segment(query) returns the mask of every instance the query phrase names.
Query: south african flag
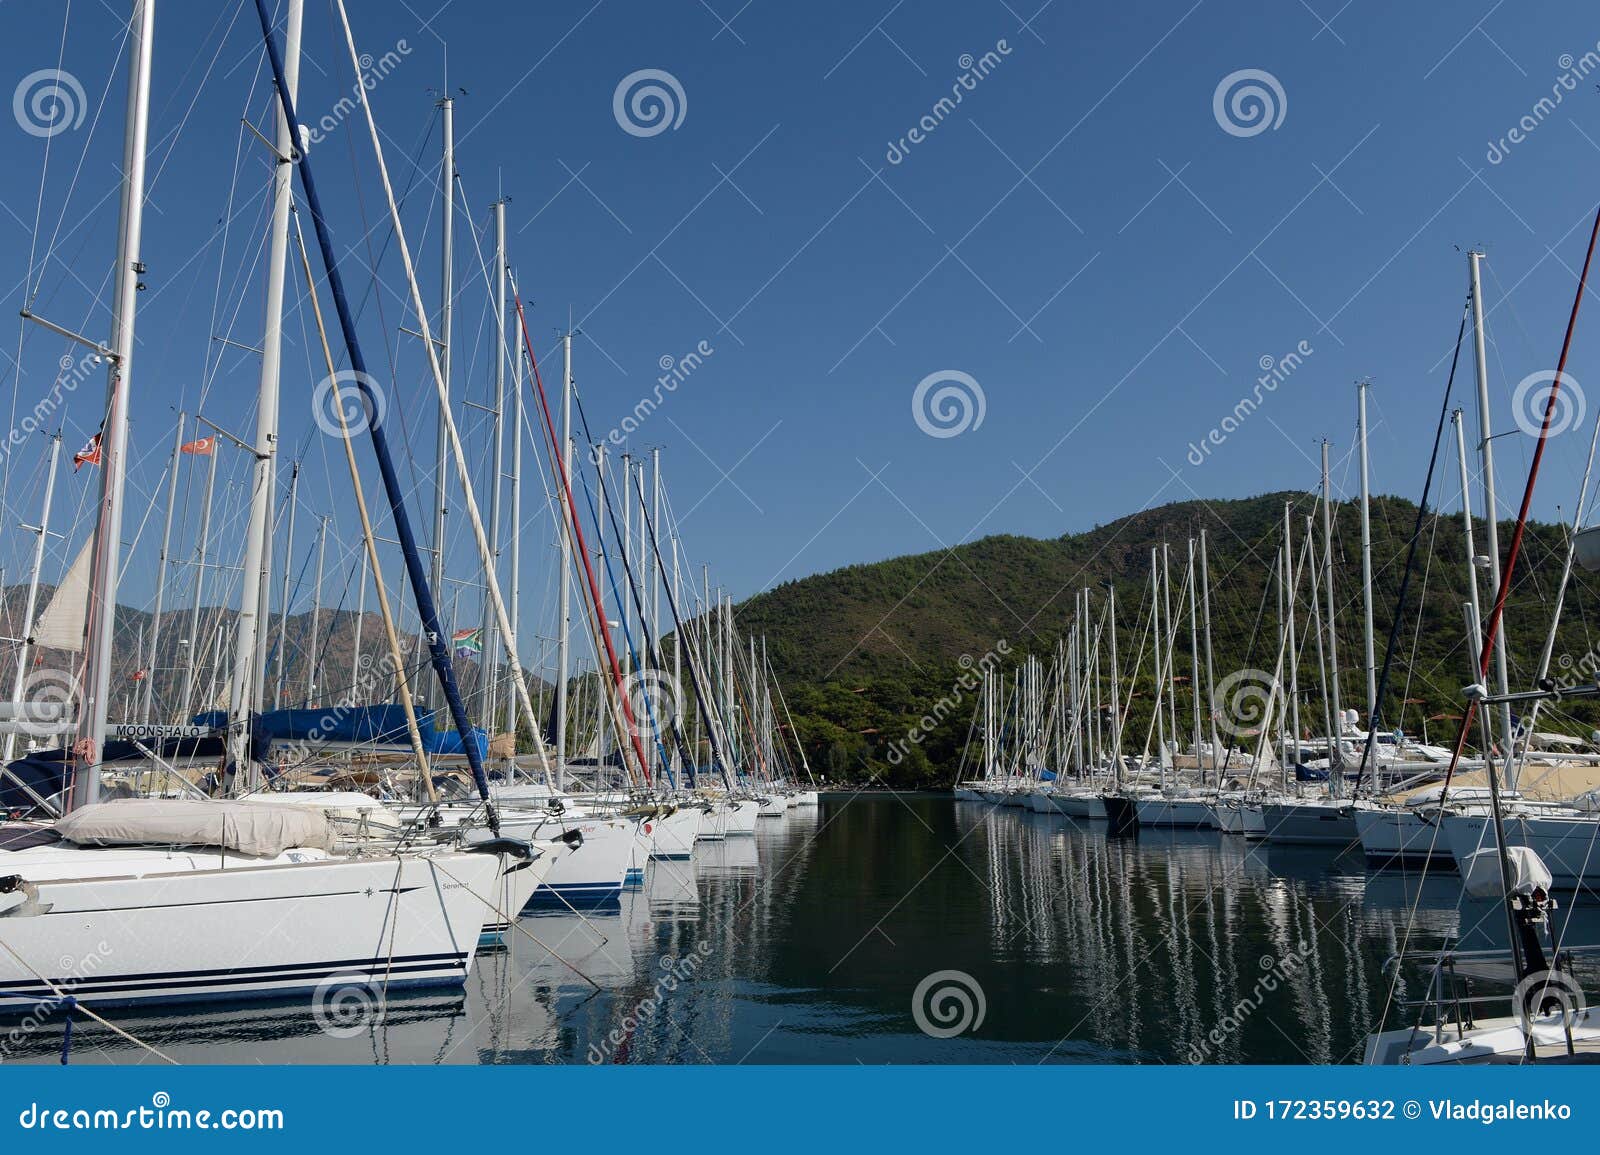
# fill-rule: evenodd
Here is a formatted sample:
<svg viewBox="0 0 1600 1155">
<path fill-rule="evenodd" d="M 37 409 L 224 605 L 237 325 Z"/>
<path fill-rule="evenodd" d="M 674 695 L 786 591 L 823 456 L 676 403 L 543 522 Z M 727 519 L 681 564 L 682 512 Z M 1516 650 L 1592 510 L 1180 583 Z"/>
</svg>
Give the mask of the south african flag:
<svg viewBox="0 0 1600 1155">
<path fill-rule="evenodd" d="M 455 631 L 452 637 L 452 648 L 457 657 L 464 657 L 482 655 L 481 627 Z"/>
</svg>

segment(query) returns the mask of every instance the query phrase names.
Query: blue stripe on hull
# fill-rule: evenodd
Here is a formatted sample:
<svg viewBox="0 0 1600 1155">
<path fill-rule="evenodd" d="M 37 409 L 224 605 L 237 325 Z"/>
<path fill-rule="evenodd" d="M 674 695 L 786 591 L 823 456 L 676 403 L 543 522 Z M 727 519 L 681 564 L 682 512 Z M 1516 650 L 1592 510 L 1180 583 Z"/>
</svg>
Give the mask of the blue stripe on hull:
<svg viewBox="0 0 1600 1155">
<path fill-rule="evenodd" d="M 564 902 L 592 902 L 619 901 L 624 886 L 616 881 L 579 883 L 543 884 L 535 892 L 525 908 L 553 905 L 560 905 Z"/>
<path fill-rule="evenodd" d="M 466 955 L 461 954 L 404 956 L 395 958 L 321 962 L 277 967 L 240 968 L 233 970 L 152 972 L 82 980 L 62 979 L 56 984 L 92 1007 L 114 1007 L 142 1003 L 278 998 L 316 991 L 323 980 L 339 976 L 348 976 L 351 988 L 368 984 L 393 989 L 433 986 L 459 986 L 464 984 Z M 12 983 L 11 989 L 25 997 L 0 999 L 0 1018 L 26 1012 L 53 993 L 41 982 L 31 980 Z M 203 990 L 170 993 L 194 986 Z M 268 989 L 250 984 L 275 983 Z"/>
</svg>

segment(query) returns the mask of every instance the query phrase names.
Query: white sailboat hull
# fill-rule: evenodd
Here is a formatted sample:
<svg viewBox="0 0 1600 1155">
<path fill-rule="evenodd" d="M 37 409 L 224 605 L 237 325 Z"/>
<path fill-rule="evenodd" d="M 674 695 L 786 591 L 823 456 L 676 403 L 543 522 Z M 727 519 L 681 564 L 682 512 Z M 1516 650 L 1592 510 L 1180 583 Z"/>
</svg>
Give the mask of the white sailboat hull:
<svg viewBox="0 0 1600 1155">
<path fill-rule="evenodd" d="M 1430 822 L 1414 811 L 1400 808 L 1359 806 L 1354 814 L 1363 852 L 1369 863 L 1378 866 L 1396 866 L 1409 863 L 1427 863 L 1437 858 L 1441 864 L 1451 864 L 1451 855 L 1447 838 L 1437 821 Z"/>
<path fill-rule="evenodd" d="M 94 1006 L 225 998 L 230 1001 L 308 993 L 330 984 L 390 988 L 462 984 L 468 975 L 502 866 L 498 855 L 456 852 L 438 855 L 337 859 L 200 869 L 175 862 L 136 875 L 39 879 L 36 902 L 16 903 L 16 892 L 0 900 L 0 933 L 9 949 L 0 960 L 0 990 L 24 996 L 0 995 L 0 1008 L 24 1008 L 55 986 Z M 24 851 L 0 857 L 0 873 L 30 874 Z M 86 861 L 99 852 L 80 852 Z"/>
<path fill-rule="evenodd" d="M 1576 817 L 1534 817 L 1513 813 L 1502 819 L 1508 846 L 1523 846 L 1534 850 L 1549 870 L 1555 884 L 1569 887 L 1600 885 L 1600 818 Z M 1459 870 L 1467 856 L 1481 849 L 1492 849 L 1496 843 L 1491 817 L 1486 814 L 1448 815 L 1444 821 L 1450 852 Z"/>
<path fill-rule="evenodd" d="M 653 820 L 651 857 L 659 859 L 683 859 L 691 857 L 693 849 L 703 817 L 703 811 L 698 806 L 679 807 L 667 815 Z"/>
<path fill-rule="evenodd" d="M 1070 817 L 1084 819 L 1105 819 L 1107 816 L 1103 799 L 1099 795 L 1085 792 L 1055 795 L 1055 805 L 1060 812 Z"/>
<path fill-rule="evenodd" d="M 1263 838 L 1266 830 L 1264 815 L 1261 806 L 1241 798 L 1220 797 L 1210 808 L 1213 825 L 1223 833 L 1248 838 Z"/>
<path fill-rule="evenodd" d="M 1586 1007 L 1567 1016 L 1555 1015 L 1534 1019 L 1525 1025 L 1519 1018 L 1481 1018 L 1464 1030 L 1451 1023 L 1436 1030 L 1432 1026 L 1398 1029 L 1368 1036 L 1363 1062 L 1368 1065 L 1430 1066 L 1525 1062 L 1530 1038 L 1537 1059 L 1559 1059 L 1568 1057 L 1569 1032 L 1572 1051 L 1589 1057 L 1600 1051 L 1600 1010 Z"/>
<path fill-rule="evenodd" d="M 749 836 L 755 834 L 759 805 L 755 800 L 741 800 L 730 808 L 727 819 L 726 832 L 727 837 Z"/>
<path fill-rule="evenodd" d="M 717 801 L 710 804 L 702 813 L 696 836 L 698 841 L 720 841 L 726 838 L 728 820 L 731 804 L 724 801 Z"/>
<path fill-rule="evenodd" d="M 560 846 L 552 850 L 552 863 L 546 879 L 531 898 L 536 903 L 548 901 L 600 901 L 619 898 L 635 865 L 635 845 L 638 823 L 630 819 L 582 820 L 568 824 L 568 829 L 576 829 L 583 834 L 583 842 L 575 848 Z M 641 873 L 643 861 L 641 857 L 638 862 Z"/>
<path fill-rule="evenodd" d="M 1139 800 L 1136 806 L 1140 826 L 1182 828 L 1209 828 L 1212 824 L 1212 813 L 1208 800 L 1201 798 L 1190 799 L 1157 797 Z"/>
<path fill-rule="evenodd" d="M 1360 844 L 1352 803 L 1317 799 L 1312 800 L 1290 800 L 1264 803 L 1262 807 L 1265 839 L 1272 844 L 1347 847 Z"/>
<path fill-rule="evenodd" d="M 558 816 L 546 811 L 523 810 L 507 807 L 500 811 L 500 833 L 503 837 L 539 844 L 549 860 L 547 873 L 531 897 L 531 901 L 600 901 L 617 898 L 628 881 L 641 881 L 647 849 L 637 853 L 635 843 L 645 837 L 635 819 L 590 817 L 571 812 Z M 471 805 L 455 816 L 448 806 L 444 811 L 447 822 L 450 817 L 465 818 L 469 824 L 461 834 L 468 843 L 484 843 L 495 836 L 487 827 L 470 824 L 479 821 L 479 810 Z M 575 848 L 558 840 L 573 829 L 583 834 L 582 844 Z"/>
</svg>

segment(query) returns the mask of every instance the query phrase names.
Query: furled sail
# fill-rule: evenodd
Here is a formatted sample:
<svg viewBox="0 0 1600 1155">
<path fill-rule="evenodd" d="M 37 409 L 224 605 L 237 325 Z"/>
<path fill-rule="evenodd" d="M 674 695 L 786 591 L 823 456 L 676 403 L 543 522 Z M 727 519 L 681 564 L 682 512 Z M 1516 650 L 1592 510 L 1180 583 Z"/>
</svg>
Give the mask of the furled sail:
<svg viewBox="0 0 1600 1155">
<path fill-rule="evenodd" d="M 94 538 L 91 534 L 75 559 L 70 569 L 38 619 L 34 631 L 34 643 L 37 647 L 76 652 L 82 650 L 90 583 L 90 564 Z"/>
</svg>

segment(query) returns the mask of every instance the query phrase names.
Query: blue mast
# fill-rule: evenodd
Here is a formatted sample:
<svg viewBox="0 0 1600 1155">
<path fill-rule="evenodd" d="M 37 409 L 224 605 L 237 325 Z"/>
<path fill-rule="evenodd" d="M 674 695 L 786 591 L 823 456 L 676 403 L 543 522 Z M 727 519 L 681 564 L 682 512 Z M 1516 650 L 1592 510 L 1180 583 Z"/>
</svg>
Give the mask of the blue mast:
<svg viewBox="0 0 1600 1155">
<path fill-rule="evenodd" d="M 451 717 L 461 738 L 473 778 L 486 807 L 488 823 L 497 836 L 499 832 L 498 816 L 490 800 L 487 777 L 460 691 L 433 595 L 405 506 L 403 492 L 395 471 L 376 402 L 335 257 L 330 228 L 324 218 L 306 153 L 296 146 L 293 157 L 279 162 L 296 164 L 312 220 L 356 386 L 367 410 L 369 432 L 422 626 L 428 641 L 431 663 L 443 691 Z M 272 24 L 265 0 L 255 0 L 274 81 L 292 142 L 303 141 L 301 127 L 287 89 L 282 58 L 272 34 Z"/>
</svg>

